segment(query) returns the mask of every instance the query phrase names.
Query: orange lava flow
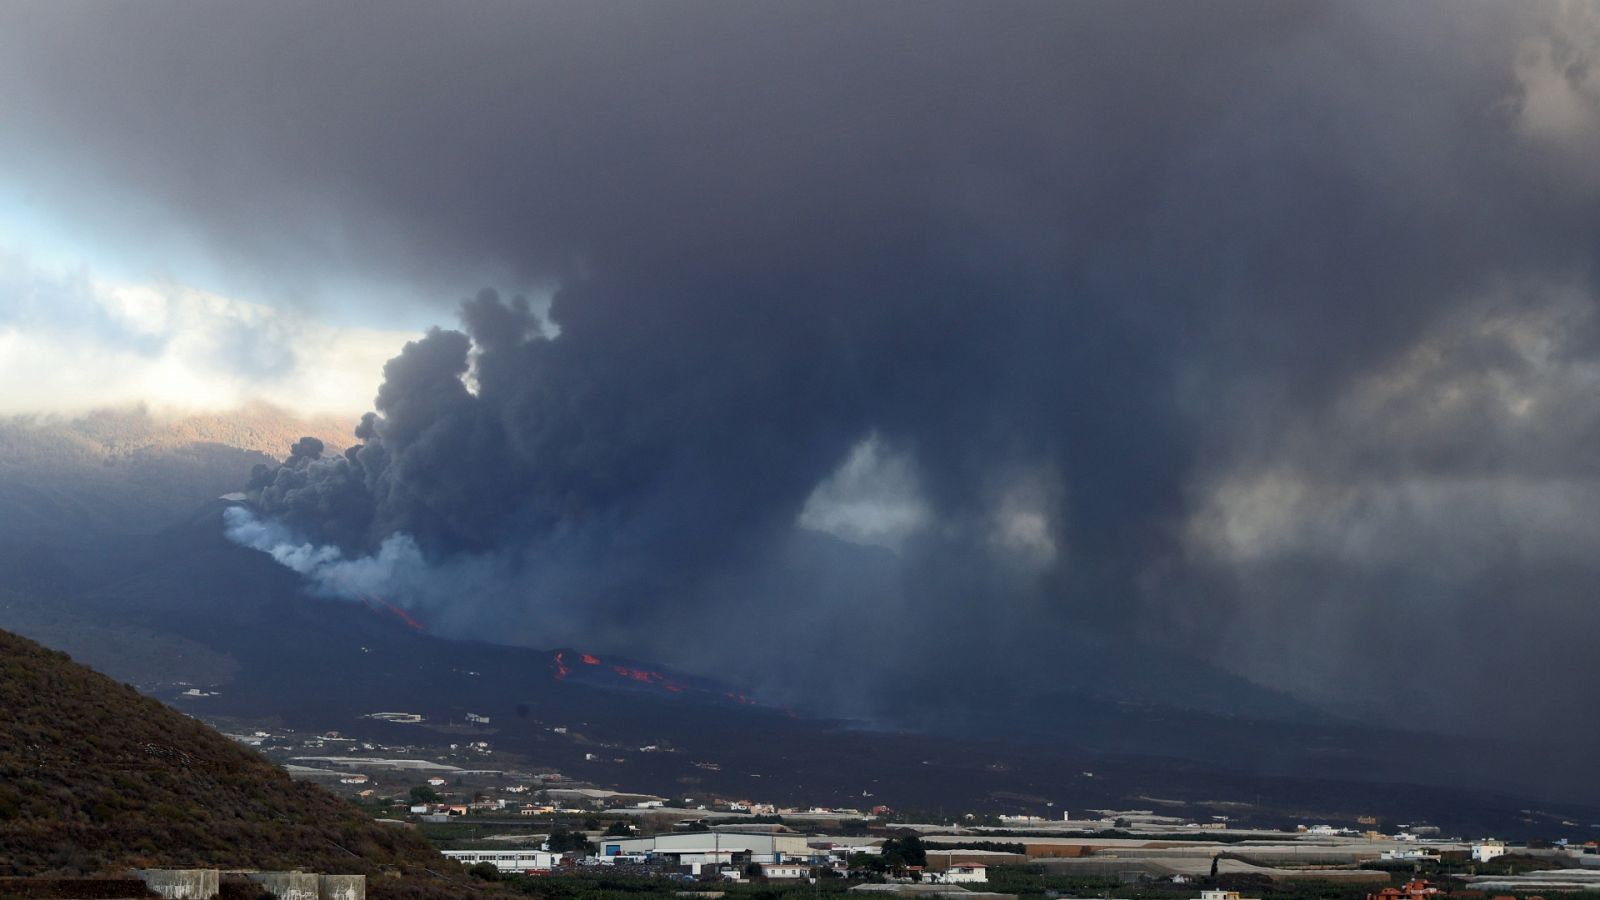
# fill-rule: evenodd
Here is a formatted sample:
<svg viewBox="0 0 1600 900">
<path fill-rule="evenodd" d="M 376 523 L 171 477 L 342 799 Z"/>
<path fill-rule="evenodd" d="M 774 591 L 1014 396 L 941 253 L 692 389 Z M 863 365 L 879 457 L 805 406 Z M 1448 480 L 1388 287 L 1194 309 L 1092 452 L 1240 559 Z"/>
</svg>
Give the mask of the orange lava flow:
<svg viewBox="0 0 1600 900">
<path fill-rule="evenodd" d="M 365 606 L 376 612 L 385 610 L 400 619 L 405 625 L 418 632 L 426 632 L 426 628 L 404 610 L 396 605 L 377 597 L 365 595 L 360 597 Z"/>
<path fill-rule="evenodd" d="M 612 665 L 608 667 L 617 675 L 641 683 L 661 688 L 672 693 L 681 693 L 688 689 L 685 686 L 672 681 L 660 672 L 633 668 L 621 665 Z M 563 679 L 574 670 L 564 662 L 564 652 L 555 654 L 556 678 Z M 579 660 L 586 665 L 599 666 L 603 664 L 601 658 L 589 653 L 579 653 Z M 739 702 L 753 704 L 753 701 L 738 694 Z"/>
<path fill-rule="evenodd" d="M 392 604 L 385 602 L 385 606 L 394 614 L 400 618 L 407 626 L 419 632 L 426 632 L 425 627 L 411 616 L 404 610 Z"/>
</svg>

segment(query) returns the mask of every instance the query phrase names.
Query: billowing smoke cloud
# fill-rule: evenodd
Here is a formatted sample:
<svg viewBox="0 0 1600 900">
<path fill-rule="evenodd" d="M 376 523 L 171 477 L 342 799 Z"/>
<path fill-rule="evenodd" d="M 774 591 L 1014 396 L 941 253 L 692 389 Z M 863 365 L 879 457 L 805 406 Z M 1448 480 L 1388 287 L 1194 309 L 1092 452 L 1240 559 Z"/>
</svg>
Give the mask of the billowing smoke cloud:
<svg viewBox="0 0 1600 900">
<path fill-rule="evenodd" d="M 1552 705 L 1574 702 L 1591 666 L 1570 638 L 1600 623 L 1592 595 L 1600 543 L 1581 513 L 1596 486 L 1596 233 L 1600 233 L 1600 26 L 1590 5 L 1554 3 L 826 4 L 706 4 L 405 7 L 210 5 L 159 19 L 147 4 L 89 16 L 68 7 L 12 7 L 0 37 L 0 73 L 20 88 L 0 100 L 23 138 L 0 145 L 0 163 L 111 234 L 126 193 L 162 211 L 141 225 L 201 234 L 220 257 L 333 284 L 382 272 L 457 297 L 463 284 L 499 283 L 535 302 L 484 292 L 460 307 L 461 330 L 434 330 L 393 359 L 355 447 L 341 454 L 307 447 L 251 485 L 268 520 L 240 539 L 286 552 L 318 579 L 390 557 L 389 591 L 462 633 L 545 646 L 572 641 L 767 679 L 769 689 L 836 704 L 889 684 L 1017 686 L 1003 673 L 1086 658 L 1070 677 L 1087 679 L 1123 657 L 1195 657 L 1369 716 L 1396 710 L 1386 673 L 1422 669 L 1452 680 L 1446 700 L 1404 712 L 1463 726 L 1481 701 L 1515 719 L 1533 688 Z M 464 588 L 437 574 L 468 563 L 481 576 Z M 1482 665 L 1504 649 L 1546 667 Z"/>
<path fill-rule="evenodd" d="M 347 559 L 337 547 L 312 543 L 296 537 L 278 523 L 260 518 L 245 507 L 230 507 L 224 511 L 225 532 L 229 539 L 244 546 L 268 553 L 279 563 L 307 577 L 320 595 L 348 599 L 391 596 L 399 592 L 412 593 L 415 585 L 428 574 L 428 567 L 410 536 L 397 534 L 386 539 L 374 555 Z"/>
</svg>

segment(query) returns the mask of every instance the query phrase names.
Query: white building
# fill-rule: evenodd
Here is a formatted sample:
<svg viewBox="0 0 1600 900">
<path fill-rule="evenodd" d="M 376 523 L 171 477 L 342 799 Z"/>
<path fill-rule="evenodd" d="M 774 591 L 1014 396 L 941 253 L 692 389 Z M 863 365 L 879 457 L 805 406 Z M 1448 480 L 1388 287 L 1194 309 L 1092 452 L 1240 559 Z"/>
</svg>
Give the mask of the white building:
<svg viewBox="0 0 1600 900">
<path fill-rule="evenodd" d="M 881 856 L 882 850 L 881 844 L 866 843 L 856 844 L 843 844 L 833 843 L 824 845 L 817 845 L 814 849 L 825 852 L 831 857 L 841 860 L 848 860 L 851 856 L 861 853 Z"/>
<path fill-rule="evenodd" d="M 987 883 L 986 866 L 981 864 L 971 864 L 969 865 L 953 865 L 942 871 L 924 873 L 932 883 Z"/>
<path fill-rule="evenodd" d="M 1403 848 L 1405 849 L 1387 850 L 1381 851 L 1380 860 L 1429 861 L 1438 861 L 1440 858 L 1438 854 L 1426 848 Z"/>
<path fill-rule="evenodd" d="M 520 873 L 547 872 L 559 865 L 560 856 L 546 851 L 525 849 L 509 850 L 445 850 L 440 853 L 467 866 L 488 862 L 501 872 L 516 872 Z"/>
<path fill-rule="evenodd" d="M 808 867 L 815 852 L 808 845 L 806 836 L 769 833 L 699 832 L 664 834 L 638 838 L 606 837 L 599 840 L 598 854 L 601 858 L 643 855 L 653 860 L 688 867 L 692 874 L 701 874 L 705 867 L 741 866 L 750 863 L 764 864 L 805 863 Z"/>
<path fill-rule="evenodd" d="M 589 864 L 609 865 L 620 863 L 643 864 L 649 861 L 648 855 L 640 854 L 623 854 L 614 856 L 585 857 L 585 862 Z"/>
<path fill-rule="evenodd" d="M 1506 848 L 1503 842 L 1495 840 L 1485 840 L 1472 844 L 1471 855 L 1472 859 L 1478 862 L 1486 862 L 1506 854 Z"/>
<path fill-rule="evenodd" d="M 760 865 L 762 875 L 769 880 L 780 879 L 804 879 L 810 877 L 810 865 L 803 863 L 785 862 L 781 863 L 764 863 Z"/>
</svg>

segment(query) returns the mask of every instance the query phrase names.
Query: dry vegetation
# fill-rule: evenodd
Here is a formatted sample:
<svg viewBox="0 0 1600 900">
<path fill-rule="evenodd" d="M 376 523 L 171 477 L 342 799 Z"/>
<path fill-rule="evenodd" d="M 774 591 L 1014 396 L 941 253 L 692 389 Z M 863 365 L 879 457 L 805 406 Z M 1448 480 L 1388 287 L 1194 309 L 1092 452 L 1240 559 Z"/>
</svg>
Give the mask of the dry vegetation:
<svg viewBox="0 0 1600 900">
<path fill-rule="evenodd" d="M 0 875 L 77 875 L 114 872 L 128 866 L 185 867 L 198 866 L 362 872 L 374 877 L 375 896 L 424 895 L 448 885 L 447 895 L 473 890 L 468 883 L 438 878 L 454 869 L 412 828 L 376 823 L 352 805 L 315 786 L 292 781 L 281 770 L 208 727 L 33 642 L 0 631 Z M 380 877 L 384 871 L 403 871 L 403 880 Z"/>
</svg>

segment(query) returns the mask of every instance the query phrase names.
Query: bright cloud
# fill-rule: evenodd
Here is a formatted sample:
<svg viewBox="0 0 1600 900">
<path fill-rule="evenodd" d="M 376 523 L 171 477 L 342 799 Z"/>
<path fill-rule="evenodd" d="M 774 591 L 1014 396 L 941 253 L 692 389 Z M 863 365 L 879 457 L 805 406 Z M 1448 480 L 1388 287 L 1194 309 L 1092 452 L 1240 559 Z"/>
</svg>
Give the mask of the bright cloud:
<svg viewBox="0 0 1600 900">
<path fill-rule="evenodd" d="M 369 409 L 384 365 L 414 335 L 407 332 L 332 326 L 315 318 L 171 283 L 133 283 L 103 279 L 88 271 L 43 266 L 0 245 L 0 386 L 0 414 L 75 411 L 136 403 L 183 410 L 226 409 L 258 398 L 303 413 L 351 413 Z"/>
<path fill-rule="evenodd" d="M 849 541 L 898 549 L 904 541 L 927 525 L 931 514 L 922 498 L 914 463 L 908 456 L 896 452 L 874 434 L 859 443 L 840 467 L 813 491 L 798 519 L 799 526 L 826 532 Z"/>
</svg>

